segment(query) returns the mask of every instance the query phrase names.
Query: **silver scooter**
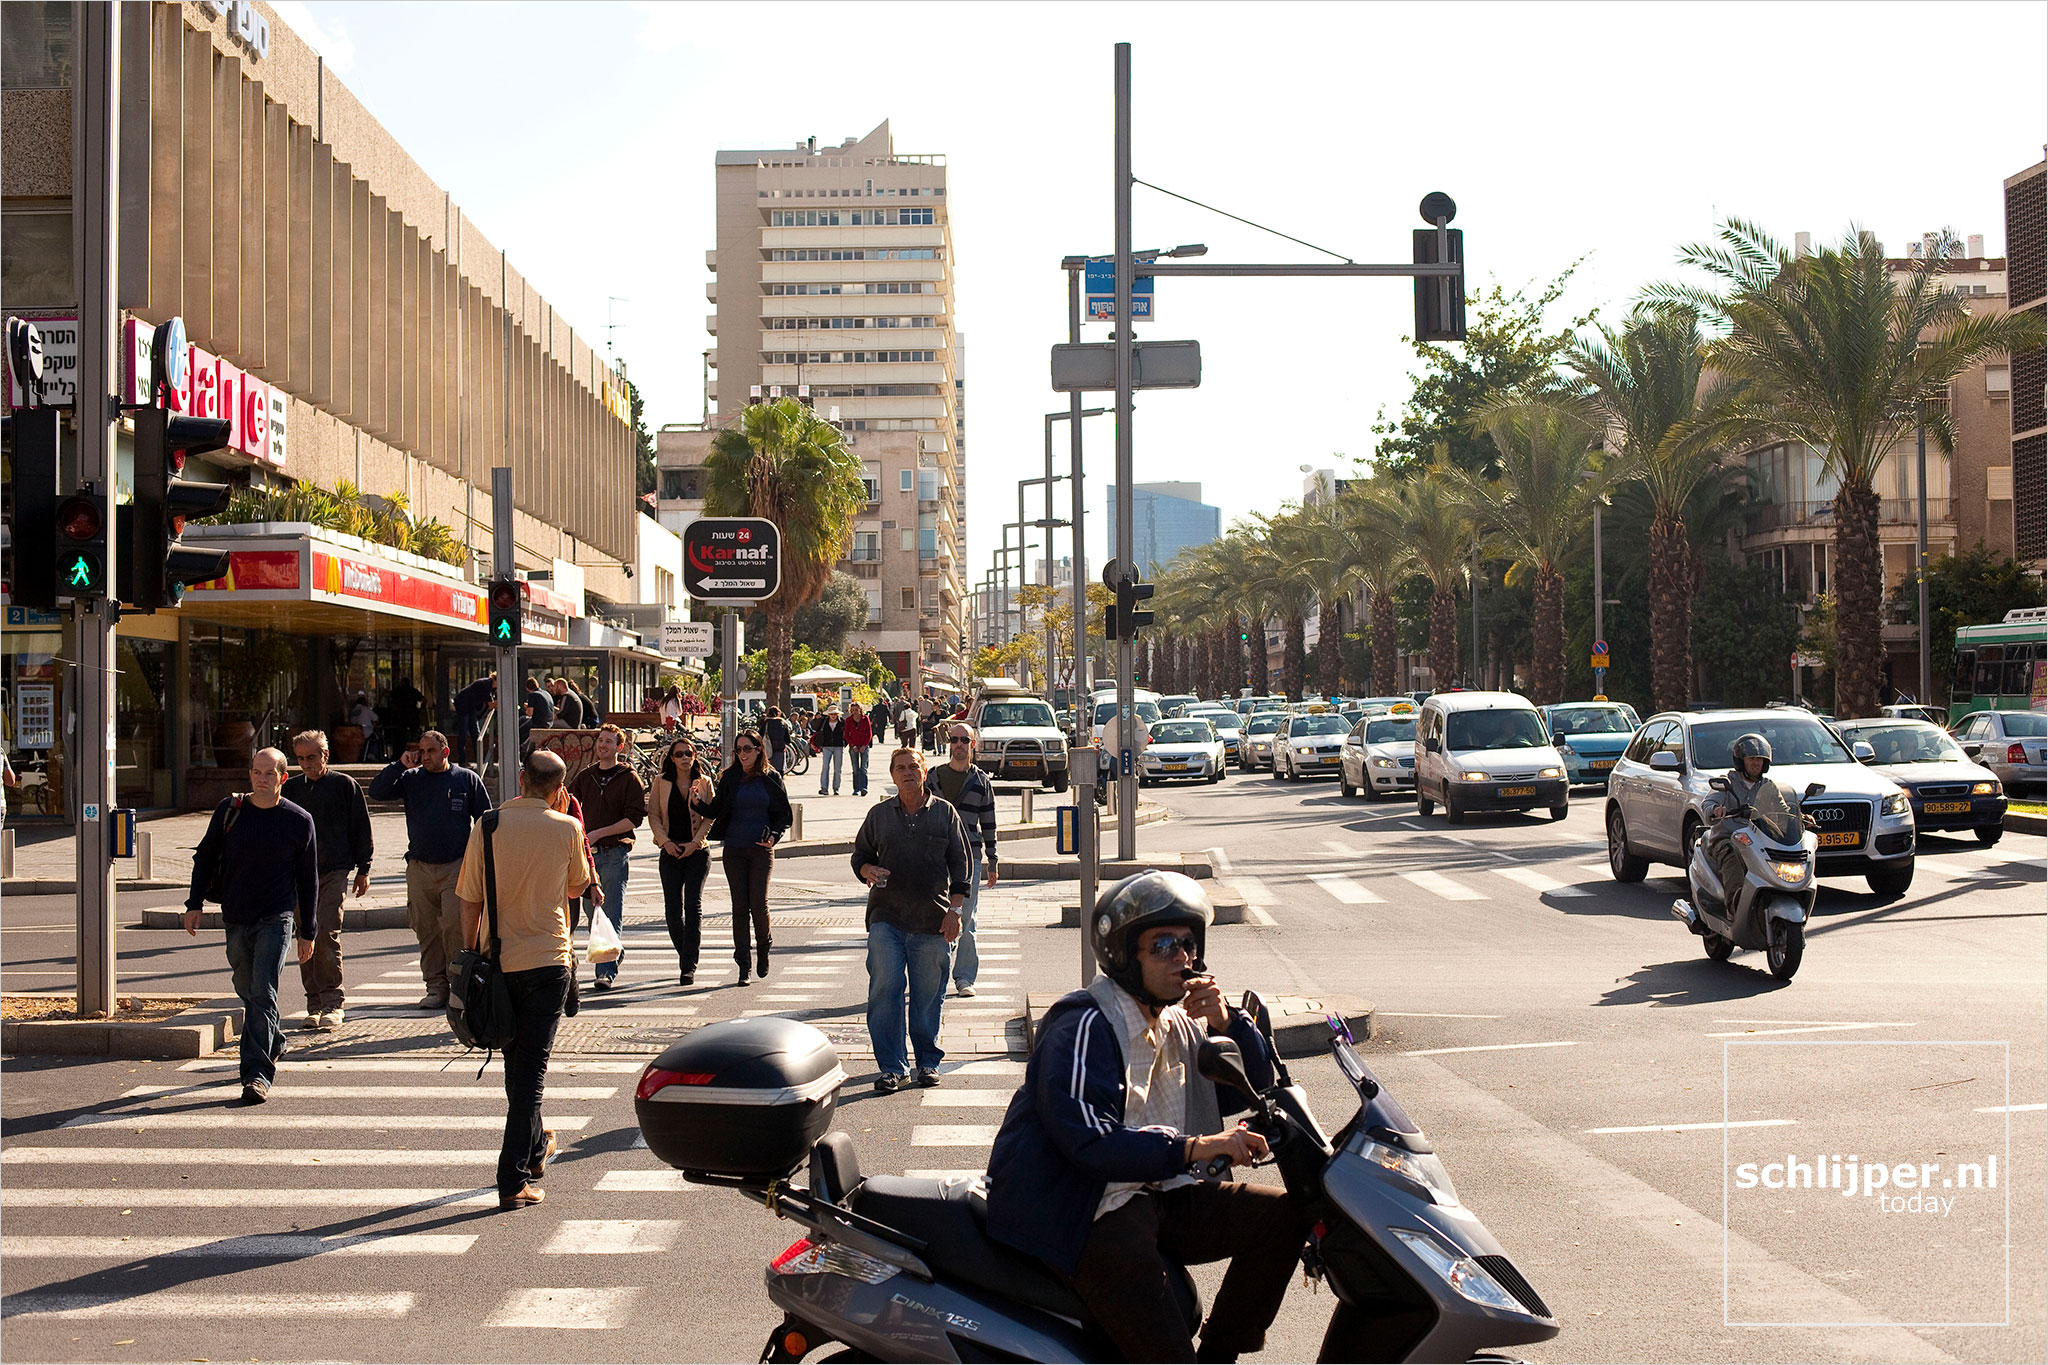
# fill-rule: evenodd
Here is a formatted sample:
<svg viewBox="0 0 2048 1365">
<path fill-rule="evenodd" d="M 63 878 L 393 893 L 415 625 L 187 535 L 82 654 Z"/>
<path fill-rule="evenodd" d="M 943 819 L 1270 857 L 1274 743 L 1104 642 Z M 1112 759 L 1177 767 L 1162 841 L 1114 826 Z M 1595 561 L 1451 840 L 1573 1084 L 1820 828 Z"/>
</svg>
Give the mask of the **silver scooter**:
<svg viewBox="0 0 2048 1365">
<path fill-rule="evenodd" d="M 1267 1139 L 1288 1191 L 1312 1210 L 1312 1234 L 1300 1253 L 1303 1271 L 1332 1290 L 1335 1303 L 1318 1358 L 1324 1361 L 1500 1361 L 1486 1350 L 1546 1340 L 1558 1334 L 1559 1322 L 1456 1192 L 1429 1142 L 1359 1057 L 1340 1018 L 1330 1017 L 1332 1055 L 1359 1096 L 1359 1110 L 1334 1137 L 1325 1135 L 1275 1052 L 1277 1084 L 1260 1093 L 1250 1084 L 1234 1041 L 1210 1039 L 1197 1063 L 1203 1075 L 1253 1098 L 1248 1124 Z M 861 1177 L 848 1135 L 833 1131 L 812 1149 L 808 1188 L 749 1189 L 750 1196 L 806 1229 L 802 1237 L 770 1262 L 765 1278 L 770 1300 L 785 1314 L 759 1359 L 791 1363 L 828 1344 L 842 1347 L 830 1360 L 1091 1362 L 1121 1359 L 1069 1286 L 1039 1262 L 986 1238 L 983 1181 Z M 1203 1317 L 1197 1290 L 1183 1267 L 1172 1285 L 1193 1334 Z M 1255 992 L 1246 992 L 1243 1007 L 1272 1042 L 1271 1016 Z"/>
<path fill-rule="evenodd" d="M 1812 913 L 1817 891 L 1815 875 L 1818 840 L 1796 807 L 1786 803 L 1775 785 L 1765 789 L 1779 797 L 1759 805 L 1741 804 L 1698 833 L 1686 868 L 1691 898 L 1674 900 L 1670 912 L 1702 939 L 1706 954 L 1715 961 L 1727 961 L 1737 947 L 1765 952 L 1769 973 L 1780 980 L 1792 979 L 1802 960 L 1804 927 Z M 1740 854 L 1746 875 L 1741 885 L 1723 887 L 1720 872 L 1708 851 L 1713 841 L 1728 839 Z M 1716 775 L 1708 784 L 1716 792 L 1733 793 L 1728 778 Z M 1826 789 L 1815 782 L 1805 789 L 1802 800 L 1811 800 Z"/>
</svg>

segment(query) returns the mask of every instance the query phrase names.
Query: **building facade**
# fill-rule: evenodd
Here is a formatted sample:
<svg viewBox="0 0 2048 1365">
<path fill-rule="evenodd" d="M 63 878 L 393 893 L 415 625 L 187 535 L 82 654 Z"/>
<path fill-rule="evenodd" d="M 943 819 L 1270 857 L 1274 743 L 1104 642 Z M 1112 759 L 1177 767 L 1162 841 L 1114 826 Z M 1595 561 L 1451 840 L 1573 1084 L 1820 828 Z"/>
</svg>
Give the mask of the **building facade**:
<svg viewBox="0 0 2048 1365">
<path fill-rule="evenodd" d="M 2042 571 L 2048 567 L 2048 517 L 2044 517 L 2044 501 L 2048 501 L 2048 416 L 2044 416 L 2044 390 L 2048 390 L 2048 373 L 2044 373 L 2044 351 L 2035 349 L 2015 355 L 2011 360 L 2010 447 L 2009 483 L 2013 509 L 2015 557 Z M 2010 279 L 2008 307 L 2048 314 L 2048 162 L 2042 162 L 2004 182 L 2005 223 Z"/>
<path fill-rule="evenodd" d="M 1221 510 L 1200 501 L 1202 485 L 1190 481 L 1133 484 L 1133 560 L 1143 577 L 1150 578 L 1167 568 L 1183 550 L 1215 541 L 1221 535 Z M 1106 531 L 1109 557 L 1123 559 L 1121 530 L 1116 519 L 1116 486 L 1105 485 Z"/>
<path fill-rule="evenodd" d="M 624 380 L 548 303 L 267 4 L 156 3 L 119 6 L 118 283 L 129 399 L 140 399 L 151 328 L 182 316 L 194 349 L 190 377 L 174 401 L 186 411 L 231 419 L 232 445 L 188 471 L 277 499 L 279 520 L 186 530 L 229 549 L 228 577 L 190 591 L 180 608 L 120 622 L 117 721 L 119 800 L 143 807 L 210 805 L 216 791 L 245 783 L 248 749 L 314 725 L 336 732 L 338 758 L 351 746 L 343 725 L 359 693 L 382 713 L 366 744 L 401 743 L 448 716 L 451 691 L 489 668 L 481 580 L 490 573 L 493 466 L 514 470 L 516 570 L 531 573 L 534 668 L 574 674 L 612 709 L 634 709 L 660 660 L 595 614 L 607 603 L 635 601 L 649 584 L 631 569 L 643 555 L 632 498 L 634 447 Z M 72 208 L 74 39 L 70 4 L 4 5 L 6 138 L 0 165 L 0 287 L 8 312 L 40 320 L 59 361 L 44 400 L 66 406 L 64 344 L 77 350 Z M 32 744 L 64 729 L 69 628 L 56 615 L 9 605 L 4 654 L 8 746 L 62 778 L 63 744 Z M 400 548 L 293 508 L 374 510 L 390 525 L 446 531 Z M 116 497 L 125 494 L 133 453 L 125 432 L 117 442 Z"/>
<path fill-rule="evenodd" d="M 870 584 L 870 626 L 859 638 L 913 686 L 957 686 L 964 661 L 965 372 L 953 306 L 954 261 L 943 156 L 896 154 L 886 120 L 865 137 L 820 150 L 814 138 L 788 149 L 721 151 L 715 156 L 717 247 L 707 254 L 715 338 L 714 424 L 729 422 L 747 402 L 786 394 L 802 396 L 839 426 L 875 481 L 875 495 L 855 529 L 853 554 L 841 567 Z M 686 469 L 699 444 L 677 434 L 662 467 Z M 664 514 L 688 514 L 664 497 Z"/>
</svg>

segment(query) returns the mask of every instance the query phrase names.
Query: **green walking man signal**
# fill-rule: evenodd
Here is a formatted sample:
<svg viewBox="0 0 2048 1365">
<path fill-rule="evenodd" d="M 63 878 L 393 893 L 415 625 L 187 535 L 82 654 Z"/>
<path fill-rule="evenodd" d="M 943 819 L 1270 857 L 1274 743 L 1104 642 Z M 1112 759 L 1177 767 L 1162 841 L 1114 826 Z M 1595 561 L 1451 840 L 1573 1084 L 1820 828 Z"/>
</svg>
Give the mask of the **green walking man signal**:
<svg viewBox="0 0 2048 1365">
<path fill-rule="evenodd" d="M 500 577 L 492 579 L 488 594 L 488 624 L 491 641 L 496 647 L 509 648 L 519 646 L 522 636 L 522 612 L 526 589 L 521 580 Z"/>
<path fill-rule="evenodd" d="M 56 596 L 87 599 L 106 596 L 106 528 L 102 497 L 88 487 L 59 501 L 55 521 L 55 574 Z"/>
</svg>

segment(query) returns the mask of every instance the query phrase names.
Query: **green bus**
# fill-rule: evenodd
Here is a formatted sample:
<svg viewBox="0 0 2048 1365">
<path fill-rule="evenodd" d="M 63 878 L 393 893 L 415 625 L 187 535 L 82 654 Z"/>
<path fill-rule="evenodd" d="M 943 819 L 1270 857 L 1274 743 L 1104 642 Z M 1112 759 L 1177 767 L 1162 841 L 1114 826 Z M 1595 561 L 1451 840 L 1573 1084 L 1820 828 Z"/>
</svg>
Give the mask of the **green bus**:
<svg viewBox="0 0 2048 1365">
<path fill-rule="evenodd" d="M 1952 725 L 1971 712 L 1986 710 L 2042 710 L 2048 707 L 2048 607 L 2029 607 L 2010 610 L 2001 623 L 1961 626 L 1956 633 L 1954 670 L 1948 715 Z"/>
</svg>

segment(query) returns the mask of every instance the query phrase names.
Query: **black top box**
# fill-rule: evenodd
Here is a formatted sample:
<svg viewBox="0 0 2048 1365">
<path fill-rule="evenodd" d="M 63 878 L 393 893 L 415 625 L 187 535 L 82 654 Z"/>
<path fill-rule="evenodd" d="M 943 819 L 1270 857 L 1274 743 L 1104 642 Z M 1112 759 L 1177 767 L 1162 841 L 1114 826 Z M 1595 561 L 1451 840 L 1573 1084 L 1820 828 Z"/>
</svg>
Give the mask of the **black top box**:
<svg viewBox="0 0 2048 1365">
<path fill-rule="evenodd" d="M 695 1030 L 666 1050 L 644 1069 L 634 1097 L 636 1114 L 649 1149 L 665 1164 L 687 1173 L 765 1182 L 787 1176 L 806 1160 L 812 1146 L 828 1130 L 845 1076 L 829 1038 L 813 1027 L 784 1018 L 762 1017 L 723 1021 Z"/>
</svg>

